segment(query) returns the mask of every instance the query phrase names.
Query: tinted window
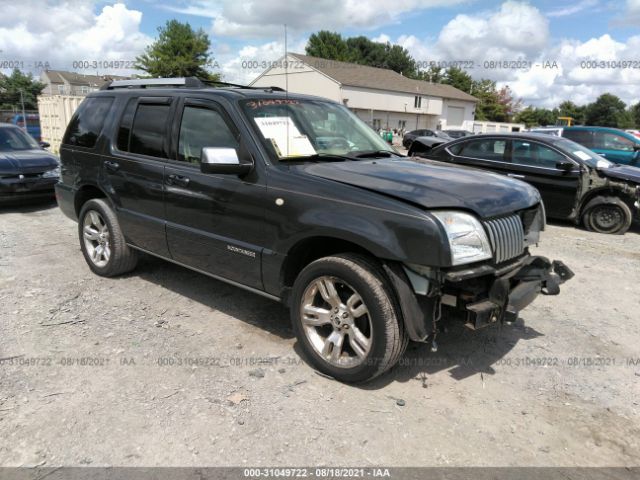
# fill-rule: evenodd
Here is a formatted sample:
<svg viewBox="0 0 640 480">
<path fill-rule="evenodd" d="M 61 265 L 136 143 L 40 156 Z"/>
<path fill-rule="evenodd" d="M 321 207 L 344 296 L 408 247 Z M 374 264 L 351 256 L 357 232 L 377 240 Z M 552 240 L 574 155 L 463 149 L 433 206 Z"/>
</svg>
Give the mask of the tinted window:
<svg viewBox="0 0 640 480">
<path fill-rule="evenodd" d="M 504 156 L 506 141 L 497 139 L 484 139 L 480 140 L 474 140 L 467 143 L 462 147 L 461 155 L 482 159 L 502 161 L 504 160 Z"/>
<path fill-rule="evenodd" d="M 164 158 L 168 157 L 164 144 L 166 129 L 167 119 L 171 105 L 139 104 L 134 118 L 130 142 L 130 152 Z"/>
<path fill-rule="evenodd" d="M 587 130 L 564 130 L 563 134 L 562 136 L 566 138 L 582 145 L 588 148 L 594 148 L 594 144 L 593 133 Z"/>
<path fill-rule="evenodd" d="M 530 166 L 549 168 L 556 168 L 556 163 L 567 160 L 562 154 L 543 145 L 523 140 L 513 140 L 512 162 L 516 164 Z"/>
<path fill-rule="evenodd" d="M 73 117 L 67 129 L 62 143 L 81 147 L 94 148 L 114 99 L 111 97 L 93 97 L 84 100 Z"/>
<path fill-rule="evenodd" d="M 633 151 L 634 142 L 623 136 L 613 133 L 596 131 L 594 135 L 595 139 L 595 144 L 594 148 L 610 150 L 629 151 Z"/>
<path fill-rule="evenodd" d="M 200 107 L 187 106 L 184 110 L 180 131 L 178 152 L 179 156 L 179 160 L 199 164 L 202 148 L 206 147 L 238 148 L 239 145 L 235 135 L 231 131 L 220 113 L 214 110 Z"/>
<path fill-rule="evenodd" d="M 0 127 L 0 151 L 8 151 L 23 150 L 40 149 L 39 145 L 29 134 L 25 133 L 22 129 L 14 127 Z"/>
<path fill-rule="evenodd" d="M 454 145 L 453 145 L 449 147 L 448 148 L 449 151 L 455 155 L 459 155 L 462 150 L 462 147 L 465 145 L 461 143 L 458 144 Z"/>
<path fill-rule="evenodd" d="M 129 143 L 131 127 L 136 107 L 137 99 L 132 97 L 128 103 L 123 114 L 119 127 L 117 137 L 117 148 L 122 151 L 129 151 Z"/>
</svg>

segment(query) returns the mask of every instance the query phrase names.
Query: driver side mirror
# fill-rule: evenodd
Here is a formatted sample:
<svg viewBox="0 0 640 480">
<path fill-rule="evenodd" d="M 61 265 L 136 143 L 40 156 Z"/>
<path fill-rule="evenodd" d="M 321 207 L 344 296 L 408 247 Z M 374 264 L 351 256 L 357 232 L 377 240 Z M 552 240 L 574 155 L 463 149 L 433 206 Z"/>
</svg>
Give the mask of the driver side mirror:
<svg viewBox="0 0 640 480">
<path fill-rule="evenodd" d="M 571 171 L 574 167 L 574 163 L 569 161 L 560 161 L 556 163 L 556 167 L 558 170 L 567 171 Z"/>
<path fill-rule="evenodd" d="M 633 150 L 636 152 L 640 151 L 640 143 L 634 143 L 633 146 Z"/>
<path fill-rule="evenodd" d="M 40 141 L 39 144 L 41 148 L 45 149 L 50 147 L 50 143 L 49 143 L 45 141 Z"/>
<path fill-rule="evenodd" d="M 234 174 L 240 176 L 249 173 L 253 168 L 253 162 L 241 162 L 236 149 L 232 148 L 204 147 L 201 154 L 200 167 L 201 172 L 207 174 Z"/>
</svg>

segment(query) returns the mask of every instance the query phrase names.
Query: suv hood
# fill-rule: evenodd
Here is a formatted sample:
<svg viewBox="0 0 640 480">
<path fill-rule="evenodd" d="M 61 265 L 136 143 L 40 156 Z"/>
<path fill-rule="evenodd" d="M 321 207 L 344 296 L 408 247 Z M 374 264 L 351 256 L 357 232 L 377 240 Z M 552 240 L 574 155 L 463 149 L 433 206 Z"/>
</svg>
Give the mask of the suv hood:
<svg viewBox="0 0 640 480">
<path fill-rule="evenodd" d="M 539 202 L 540 198 L 538 191 L 526 183 L 503 176 L 469 168 L 453 166 L 441 162 L 426 160 L 415 161 L 407 159 L 397 160 L 384 158 L 376 160 L 335 162 L 303 165 L 299 167 L 308 174 L 355 186 L 397 198 L 427 208 L 448 208 L 469 210 L 482 218 L 497 216 L 513 212 L 530 207 Z"/>
<path fill-rule="evenodd" d="M 43 150 L 37 149 L 29 150 L 2 152 L 0 150 L 0 174 L 9 174 L 40 173 L 54 168 L 58 166 L 58 161 L 56 156 Z"/>
<path fill-rule="evenodd" d="M 640 168 L 629 166 L 617 165 L 612 167 L 602 169 L 598 170 L 605 176 L 611 178 L 619 179 L 629 181 L 640 185 Z"/>
</svg>

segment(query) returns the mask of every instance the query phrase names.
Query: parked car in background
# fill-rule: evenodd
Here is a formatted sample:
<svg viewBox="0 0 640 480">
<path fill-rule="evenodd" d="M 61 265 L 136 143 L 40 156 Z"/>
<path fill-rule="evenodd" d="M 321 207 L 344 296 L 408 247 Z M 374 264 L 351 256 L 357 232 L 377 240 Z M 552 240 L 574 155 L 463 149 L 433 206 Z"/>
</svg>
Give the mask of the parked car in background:
<svg viewBox="0 0 640 480">
<path fill-rule="evenodd" d="M 581 126 L 559 128 L 559 135 L 582 145 L 613 162 L 623 164 L 635 166 L 640 166 L 640 139 L 632 134 L 620 129 L 605 127 Z M 530 129 L 532 133 L 551 133 L 545 128 Z"/>
<path fill-rule="evenodd" d="M 563 263 L 530 254 L 529 246 L 537 243 L 545 224 L 539 193 L 527 184 L 504 177 L 437 164 L 427 166 L 399 154 L 343 105 L 316 97 L 283 93 L 271 88 L 213 88 L 195 78 L 119 80 L 89 94 L 75 113 L 62 140 L 61 155 L 63 175 L 55 190 L 59 206 L 66 215 L 78 222 L 78 238 L 86 263 L 95 274 L 110 277 L 134 270 L 140 250 L 289 305 L 293 329 L 308 361 L 323 373 L 346 382 L 366 381 L 392 367 L 401 357 L 409 340 L 428 342 L 435 348 L 436 321 L 458 311 L 471 329 L 514 319 L 539 294 L 559 294 L 559 285 L 574 275 Z"/>
<path fill-rule="evenodd" d="M 44 149 L 48 144 L 40 144 L 21 128 L 11 124 L 0 124 L 0 202 L 4 202 L 35 198 L 53 198 L 55 185 L 59 178 L 60 171 L 57 157 Z"/>
<path fill-rule="evenodd" d="M 451 137 L 441 131 L 428 129 L 421 129 L 408 132 L 404 135 L 402 143 L 405 148 L 409 149 L 414 139 L 420 137 L 436 137 L 444 139 L 448 141 L 453 139 Z"/>
<path fill-rule="evenodd" d="M 640 168 L 614 164 L 581 145 L 562 137 L 532 133 L 512 133 L 508 134 L 489 134 L 461 139 L 436 147 L 422 154 L 415 148 L 415 155 L 458 165 L 484 169 L 526 181 L 538 189 L 542 197 L 548 217 L 573 220 L 576 224 L 582 222 L 587 229 L 602 233 L 624 234 L 631 225 L 634 215 L 638 216 L 640 197 Z M 418 146 L 419 140 L 415 140 L 413 148 Z"/>
<path fill-rule="evenodd" d="M 26 116 L 26 130 L 36 141 L 41 142 L 41 130 L 40 123 L 39 114 L 29 113 L 24 116 Z M 19 127 L 24 128 L 25 124 L 24 117 L 21 113 L 16 115 L 11 119 L 11 123 Z"/>
<path fill-rule="evenodd" d="M 636 137 L 640 138 L 640 130 L 637 130 L 627 129 L 626 132 L 631 134 L 635 136 Z"/>
<path fill-rule="evenodd" d="M 469 136 L 475 135 L 475 133 L 465 130 L 457 130 L 453 129 L 449 130 L 450 129 L 446 130 L 443 130 L 443 132 L 453 139 L 456 139 L 464 137 Z"/>
</svg>

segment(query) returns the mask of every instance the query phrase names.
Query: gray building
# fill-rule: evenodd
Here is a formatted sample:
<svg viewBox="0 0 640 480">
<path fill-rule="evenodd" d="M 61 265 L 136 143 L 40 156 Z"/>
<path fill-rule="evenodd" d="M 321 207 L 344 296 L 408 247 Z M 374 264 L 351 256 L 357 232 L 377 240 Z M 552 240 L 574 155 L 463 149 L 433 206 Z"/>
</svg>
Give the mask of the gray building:
<svg viewBox="0 0 640 480">
<path fill-rule="evenodd" d="M 285 69 L 284 56 L 250 83 L 255 86 L 275 86 L 287 89 L 291 92 L 315 95 L 327 98 L 345 105 L 363 120 L 375 128 L 393 128 L 410 130 L 422 128 L 451 128 L 472 130 L 474 121 L 475 109 L 478 99 L 450 85 L 438 84 L 408 78 L 392 70 L 330 60 L 289 52 Z"/>
<path fill-rule="evenodd" d="M 86 96 L 89 92 L 97 90 L 108 81 L 124 79 L 129 77 L 106 75 L 101 76 L 95 75 L 85 75 L 74 72 L 55 70 L 44 70 L 41 74 L 40 81 L 46 85 L 41 94 L 42 95 L 59 95 Z"/>
</svg>

